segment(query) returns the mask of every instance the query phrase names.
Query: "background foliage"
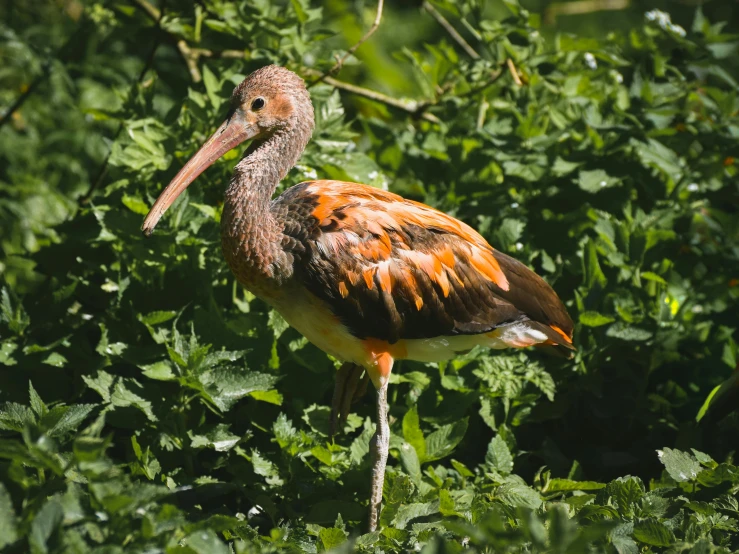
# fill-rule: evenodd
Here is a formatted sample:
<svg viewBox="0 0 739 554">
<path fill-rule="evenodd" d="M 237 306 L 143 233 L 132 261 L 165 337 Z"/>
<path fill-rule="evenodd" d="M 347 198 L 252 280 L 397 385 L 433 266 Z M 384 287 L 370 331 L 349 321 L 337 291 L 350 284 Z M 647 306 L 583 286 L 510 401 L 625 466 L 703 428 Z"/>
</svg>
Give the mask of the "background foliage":
<svg viewBox="0 0 739 554">
<path fill-rule="evenodd" d="M 739 427 L 734 405 L 739 278 L 739 128 L 737 7 L 717 0 L 698 10 L 667 2 L 675 17 L 640 6 L 555 20 L 569 35 L 552 26 L 553 3 L 471 0 L 433 4 L 470 44 L 468 53 L 427 11 L 412 3 L 387 6 L 379 32 L 330 80 L 310 87 L 318 116 L 314 140 L 285 185 L 320 176 L 370 183 L 428 203 L 472 223 L 499 249 L 519 257 L 555 286 L 576 322 L 577 358 L 565 361 L 531 352 L 473 353 L 445 365 L 398 363 L 391 388 L 393 437 L 381 531 L 363 535 L 369 480 L 368 442 L 373 431 L 371 394 L 356 406 L 343 435 L 329 442 L 327 422 L 335 364 L 235 284 L 220 255 L 218 228 L 222 191 L 239 153 L 233 152 L 199 179 L 147 240 L 138 228 L 160 189 L 222 118 L 231 89 L 250 71 L 268 63 L 284 64 L 313 81 L 371 24 L 376 5 L 345 1 L 88 2 L 12 1 L 1 4 L 0 182 L 0 547 L 10 552 L 271 552 L 276 551 L 571 552 L 728 552 L 739 549 L 739 471 L 733 461 Z M 400 107 L 345 91 L 342 81 L 384 93 Z"/>
</svg>

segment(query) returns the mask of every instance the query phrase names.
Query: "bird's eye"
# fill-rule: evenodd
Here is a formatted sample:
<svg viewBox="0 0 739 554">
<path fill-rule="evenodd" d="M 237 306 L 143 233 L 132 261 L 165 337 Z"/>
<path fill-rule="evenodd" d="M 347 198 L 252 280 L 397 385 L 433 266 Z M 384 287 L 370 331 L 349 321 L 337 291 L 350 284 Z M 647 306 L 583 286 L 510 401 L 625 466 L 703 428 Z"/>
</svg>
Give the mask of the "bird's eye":
<svg viewBox="0 0 739 554">
<path fill-rule="evenodd" d="M 251 105 L 251 108 L 253 111 L 257 111 L 261 109 L 265 106 L 265 101 L 263 98 L 259 97 L 255 99 L 254 99 Z"/>
</svg>

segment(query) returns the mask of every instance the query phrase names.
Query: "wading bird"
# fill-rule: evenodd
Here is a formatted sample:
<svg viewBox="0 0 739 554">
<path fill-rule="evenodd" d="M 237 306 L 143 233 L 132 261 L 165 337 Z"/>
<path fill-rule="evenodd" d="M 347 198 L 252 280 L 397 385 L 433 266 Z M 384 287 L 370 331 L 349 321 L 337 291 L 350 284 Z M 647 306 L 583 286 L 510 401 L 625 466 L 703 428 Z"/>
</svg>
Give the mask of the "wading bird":
<svg viewBox="0 0 739 554">
<path fill-rule="evenodd" d="M 277 185 L 302 155 L 314 127 L 313 105 L 303 79 L 285 68 L 270 66 L 255 71 L 234 89 L 228 117 L 162 192 L 143 223 L 143 232 L 149 236 L 166 210 L 186 187 L 221 156 L 246 140 L 253 139 L 227 187 L 221 222 L 222 249 L 227 263 L 240 283 L 279 312 L 285 320 L 319 348 L 346 363 L 340 370 L 333 401 L 332 421 L 345 418 L 364 371 L 377 389 L 377 422 L 372 448 L 373 460 L 368 528 L 377 529 L 389 443 L 387 387 L 394 360 L 405 359 L 432 362 L 449 359 L 478 345 L 493 348 L 543 346 L 572 351 L 573 324 L 563 304 L 548 284 L 522 263 L 493 249 L 481 235 L 459 220 L 427 206 L 366 185 L 328 180 L 303 181 L 272 200 Z"/>
</svg>

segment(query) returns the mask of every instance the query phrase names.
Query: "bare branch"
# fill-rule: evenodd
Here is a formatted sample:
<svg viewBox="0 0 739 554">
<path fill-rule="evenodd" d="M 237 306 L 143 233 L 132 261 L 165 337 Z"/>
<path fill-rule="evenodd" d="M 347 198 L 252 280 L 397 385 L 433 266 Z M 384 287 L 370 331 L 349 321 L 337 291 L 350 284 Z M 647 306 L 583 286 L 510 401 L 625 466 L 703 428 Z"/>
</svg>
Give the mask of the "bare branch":
<svg viewBox="0 0 739 554">
<path fill-rule="evenodd" d="M 189 47 L 185 40 L 179 40 L 177 43 L 177 47 L 181 54 L 189 70 L 191 77 L 194 82 L 199 82 L 202 80 L 202 76 L 198 66 L 198 61 L 201 53 L 196 52 Z"/>
<path fill-rule="evenodd" d="M 517 86 L 521 87 L 523 85 L 522 81 L 514 64 L 511 58 L 506 59 L 506 63 L 511 74 L 513 79 Z"/>
<path fill-rule="evenodd" d="M 428 107 L 434 104 L 433 102 L 427 102 L 410 99 L 400 99 L 369 89 L 341 81 L 329 76 L 322 75 L 322 80 L 327 84 L 335 88 L 349 93 L 376 101 L 401 110 L 428 121 L 435 123 L 441 122 L 437 117 L 424 111 Z M 307 70 L 303 73 L 307 75 L 317 74 L 315 70 Z"/>
<path fill-rule="evenodd" d="M 343 57 L 337 60 L 336 64 L 332 68 L 325 72 L 315 80 L 308 85 L 312 86 L 319 82 L 324 80 L 329 76 L 334 74 L 340 70 L 347 58 L 351 55 L 376 32 L 380 25 L 382 17 L 384 4 L 384 0 L 378 0 L 378 4 L 374 22 L 370 28 L 360 40 L 347 50 Z"/>
<path fill-rule="evenodd" d="M 442 14 L 432 5 L 426 0 L 423 1 L 422 8 L 424 9 L 439 23 L 470 57 L 474 59 L 479 59 L 480 56 L 472 47 L 456 30 Z"/>
<path fill-rule="evenodd" d="M 573 15 L 589 13 L 600 11 L 612 10 L 615 11 L 625 9 L 631 4 L 631 0 L 581 0 L 577 2 L 556 2 L 547 7 L 545 11 L 544 19 L 547 24 L 553 24 L 559 15 Z"/>
<path fill-rule="evenodd" d="M 78 204 L 81 206 L 88 204 L 95 191 L 103 181 L 108 169 L 110 157 L 112 153 L 112 146 L 101 165 L 96 176 L 92 181 L 86 193 L 78 199 Z M 161 43 L 161 35 L 158 35 L 155 40 L 145 63 L 138 77 L 129 90 L 129 99 L 133 94 L 136 87 L 143 82 L 144 78 L 153 65 L 155 55 Z M 161 20 L 162 12 L 144 0 L 135 0 L 150 16 L 157 15 L 157 26 Z M 120 122 L 116 131 L 113 137 L 112 143 L 114 144 L 120 135 L 124 127 L 123 122 Z M 148 4 L 149 9 L 144 5 Z"/>
<path fill-rule="evenodd" d="M 134 0 L 137 5 L 141 8 L 148 14 L 150 18 L 157 22 L 161 19 L 161 11 L 152 4 L 146 0 Z"/>
</svg>

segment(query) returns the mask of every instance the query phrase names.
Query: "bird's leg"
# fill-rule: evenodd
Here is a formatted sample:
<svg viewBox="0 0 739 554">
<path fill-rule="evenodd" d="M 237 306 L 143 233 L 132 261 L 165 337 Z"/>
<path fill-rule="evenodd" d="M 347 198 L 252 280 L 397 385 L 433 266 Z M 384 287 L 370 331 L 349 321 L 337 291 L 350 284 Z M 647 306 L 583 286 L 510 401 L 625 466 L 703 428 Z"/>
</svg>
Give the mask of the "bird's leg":
<svg viewBox="0 0 739 554">
<path fill-rule="evenodd" d="M 340 431 L 347 419 L 351 404 L 366 391 L 368 376 L 363 377 L 364 368 L 352 363 L 345 362 L 337 372 L 329 423 L 329 433 L 331 437 Z"/>
<path fill-rule="evenodd" d="M 388 411 L 387 392 L 388 382 L 386 381 L 377 389 L 377 414 L 376 431 L 371 443 L 372 461 L 373 459 L 371 490 L 369 509 L 369 532 L 375 531 L 378 524 L 383 494 L 384 476 L 389 451 L 390 431 L 388 420 Z"/>
</svg>

